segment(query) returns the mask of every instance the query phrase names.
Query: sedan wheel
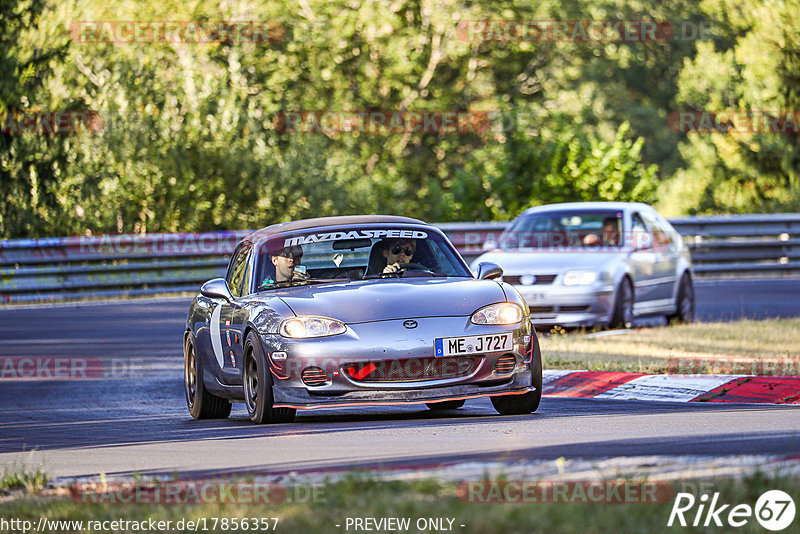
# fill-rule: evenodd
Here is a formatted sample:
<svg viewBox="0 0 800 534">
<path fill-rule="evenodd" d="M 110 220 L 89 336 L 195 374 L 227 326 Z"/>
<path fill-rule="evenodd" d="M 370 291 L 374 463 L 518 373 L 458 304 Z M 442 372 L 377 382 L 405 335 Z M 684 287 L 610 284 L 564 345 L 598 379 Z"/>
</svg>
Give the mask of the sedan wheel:
<svg viewBox="0 0 800 534">
<path fill-rule="evenodd" d="M 695 302 L 695 296 L 691 279 L 686 273 L 681 278 L 678 294 L 676 298 L 676 312 L 666 317 L 669 323 L 689 323 L 694 320 Z"/>
<path fill-rule="evenodd" d="M 613 328 L 629 328 L 632 324 L 634 317 L 633 312 L 634 294 L 630 279 L 624 277 L 617 288 L 613 314 L 610 325 Z"/>
</svg>

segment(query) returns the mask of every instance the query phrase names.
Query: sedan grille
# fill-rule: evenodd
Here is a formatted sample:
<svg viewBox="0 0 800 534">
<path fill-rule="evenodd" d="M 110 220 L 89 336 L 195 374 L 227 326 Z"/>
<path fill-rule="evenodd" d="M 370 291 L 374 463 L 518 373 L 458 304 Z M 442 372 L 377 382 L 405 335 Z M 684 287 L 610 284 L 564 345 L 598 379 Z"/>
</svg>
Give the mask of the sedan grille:
<svg viewBox="0 0 800 534">
<path fill-rule="evenodd" d="M 559 307 L 559 312 L 584 312 L 589 310 L 590 306 L 588 305 L 563 305 Z"/>
<path fill-rule="evenodd" d="M 317 367 L 308 367 L 303 370 L 301 377 L 303 382 L 308 386 L 318 386 L 325 385 L 328 381 L 327 373 L 323 370 Z"/>
<path fill-rule="evenodd" d="M 494 373 L 499 375 L 503 375 L 508 374 L 512 372 L 516 366 L 516 357 L 512 354 L 506 354 L 497 359 L 494 369 Z"/>
<path fill-rule="evenodd" d="M 543 274 L 539 275 L 535 275 L 535 278 L 532 284 L 525 284 L 528 285 L 548 285 L 552 284 L 557 276 L 556 274 Z M 505 276 L 505 275 L 501 278 L 506 282 L 513 285 L 522 285 L 521 279 L 523 277 L 519 275 L 515 275 Z"/>
<path fill-rule="evenodd" d="M 470 357 L 418 358 L 386 360 L 346 365 L 342 367 L 342 372 L 352 380 L 359 382 L 399 382 L 432 380 L 467 376 L 473 373 L 480 363 L 482 356 L 468 356 Z"/>
</svg>

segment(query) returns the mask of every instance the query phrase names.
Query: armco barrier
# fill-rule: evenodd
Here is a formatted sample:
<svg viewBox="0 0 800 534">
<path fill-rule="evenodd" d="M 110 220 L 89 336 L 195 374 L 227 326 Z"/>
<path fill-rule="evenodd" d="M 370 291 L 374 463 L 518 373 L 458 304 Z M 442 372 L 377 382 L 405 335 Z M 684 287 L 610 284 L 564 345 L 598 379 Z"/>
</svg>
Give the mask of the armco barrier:
<svg viewBox="0 0 800 534">
<path fill-rule="evenodd" d="M 235 245 L 249 231 L 229 231 L 204 233 L 84 236 L 60 238 L 30 239 L 0 241 L 0 298 L 4 301 L 34 301 L 89 297 L 194 291 L 206 280 L 223 274 Z M 696 273 L 701 276 L 728 275 L 766 275 L 778 273 L 795 273 L 800 271 L 800 214 L 687 217 L 670 221 L 690 245 Z M 438 223 L 469 263 L 497 240 L 508 223 L 504 222 Z"/>
</svg>

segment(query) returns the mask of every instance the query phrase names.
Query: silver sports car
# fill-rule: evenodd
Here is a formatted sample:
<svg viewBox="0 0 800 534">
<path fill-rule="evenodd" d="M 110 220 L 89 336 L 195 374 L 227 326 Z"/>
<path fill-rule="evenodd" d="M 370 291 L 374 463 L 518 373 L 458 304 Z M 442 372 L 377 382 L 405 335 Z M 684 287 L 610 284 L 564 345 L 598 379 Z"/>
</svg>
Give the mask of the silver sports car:
<svg viewBox="0 0 800 534">
<path fill-rule="evenodd" d="M 536 410 L 541 399 L 542 367 L 539 347 L 524 298 L 510 285 L 497 280 L 503 270 L 489 263 L 479 266 L 477 280 L 443 232 L 419 220 L 389 216 L 354 216 L 313 219 L 275 225 L 252 233 L 239 243 L 231 258 L 226 277 L 207 281 L 190 305 L 184 338 L 186 401 L 194 418 L 220 418 L 229 416 L 232 402 L 244 402 L 252 422 L 290 422 L 298 409 L 425 403 L 432 410 L 460 408 L 468 398 L 489 397 L 499 414 L 525 414 Z"/>
<path fill-rule="evenodd" d="M 537 325 L 628 327 L 636 317 L 664 315 L 670 320 L 690 322 L 694 315 L 694 296 L 691 258 L 682 238 L 667 221 L 650 206 L 642 203 L 592 202 L 553 204 L 528 209 L 516 218 L 499 238 L 496 249 L 481 256 L 473 263 L 492 262 L 499 264 L 504 270 L 503 280 L 517 288 L 529 304 L 533 323 Z"/>
</svg>

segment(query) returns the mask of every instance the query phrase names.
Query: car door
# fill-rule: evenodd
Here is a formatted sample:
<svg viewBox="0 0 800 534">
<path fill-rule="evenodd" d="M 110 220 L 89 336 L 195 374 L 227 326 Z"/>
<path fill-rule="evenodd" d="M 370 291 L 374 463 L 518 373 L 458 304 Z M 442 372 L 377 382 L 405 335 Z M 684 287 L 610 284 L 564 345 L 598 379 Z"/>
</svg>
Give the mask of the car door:
<svg viewBox="0 0 800 534">
<path fill-rule="evenodd" d="M 233 255 L 226 275 L 226 279 L 233 298 L 231 303 L 221 299 L 212 313 L 212 325 L 211 329 L 212 345 L 215 357 L 222 371 L 221 378 L 226 384 L 233 385 L 241 384 L 241 369 L 243 340 L 242 335 L 247 319 L 247 311 L 241 305 L 240 299 L 250 293 L 250 282 L 252 270 L 251 262 L 252 248 L 250 243 L 246 242 L 239 245 Z"/>
<path fill-rule="evenodd" d="M 656 211 L 642 210 L 642 215 L 653 236 L 653 253 L 655 257 L 653 281 L 652 301 L 654 306 L 667 306 L 671 304 L 676 277 L 677 263 L 678 259 L 677 252 L 678 245 L 673 240 L 668 225 Z"/>
<path fill-rule="evenodd" d="M 652 234 L 646 225 L 642 216 L 639 212 L 632 212 L 631 217 L 631 252 L 629 258 L 634 288 L 635 306 L 638 314 L 643 303 L 645 308 L 653 298 L 654 290 L 653 286 L 656 278 L 656 255 L 654 251 Z"/>
</svg>

